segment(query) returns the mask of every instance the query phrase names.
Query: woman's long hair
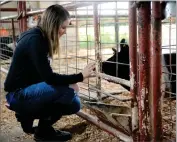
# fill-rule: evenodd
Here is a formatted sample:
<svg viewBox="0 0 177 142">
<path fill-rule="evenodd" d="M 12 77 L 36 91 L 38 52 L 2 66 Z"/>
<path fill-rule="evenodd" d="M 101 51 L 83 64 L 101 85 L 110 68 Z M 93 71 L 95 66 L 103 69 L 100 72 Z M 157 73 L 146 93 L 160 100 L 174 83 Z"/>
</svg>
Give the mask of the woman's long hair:
<svg viewBox="0 0 177 142">
<path fill-rule="evenodd" d="M 69 19 L 70 16 L 68 11 L 60 5 L 56 4 L 57 5 L 52 5 L 47 8 L 42 15 L 41 19 L 39 20 L 38 25 L 42 30 L 47 38 L 49 42 L 49 55 L 52 59 L 54 53 L 58 53 L 59 51 L 59 32 L 58 34 L 59 29 L 65 20 Z"/>
</svg>

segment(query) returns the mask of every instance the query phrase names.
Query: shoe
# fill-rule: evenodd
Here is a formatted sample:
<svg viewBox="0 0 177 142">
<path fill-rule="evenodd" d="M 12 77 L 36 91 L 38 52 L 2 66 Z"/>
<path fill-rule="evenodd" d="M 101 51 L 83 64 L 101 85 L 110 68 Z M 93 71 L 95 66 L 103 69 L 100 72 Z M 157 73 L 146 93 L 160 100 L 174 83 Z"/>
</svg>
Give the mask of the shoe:
<svg viewBox="0 0 177 142">
<path fill-rule="evenodd" d="M 67 141 L 73 138 L 72 137 L 72 136 L 70 132 L 56 130 L 52 127 L 51 126 L 47 128 L 41 128 L 37 127 L 35 130 L 34 135 L 34 140 L 37 141 L 61 141 L 59 142 L 63 141 Z"/>
</svg>

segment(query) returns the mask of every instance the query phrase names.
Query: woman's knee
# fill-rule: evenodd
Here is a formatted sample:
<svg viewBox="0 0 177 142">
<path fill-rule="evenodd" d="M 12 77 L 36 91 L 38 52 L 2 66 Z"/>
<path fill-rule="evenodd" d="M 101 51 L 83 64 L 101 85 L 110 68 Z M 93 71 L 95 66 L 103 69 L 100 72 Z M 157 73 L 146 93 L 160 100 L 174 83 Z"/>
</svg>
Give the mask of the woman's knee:
<svg viewBox="0 0 177 142">
<path fill-rule="evenodd" d="M 52 104 L 52 109 L 48 108 L 51 110 L 53 110 L 51 111 L 56 113 L 54 114 L 58 113 L 62 115 L 71 115 L 77 113 L 79 110 L 80 112 L 81 107 L 81 103 L 79 97 L 76 95 L 75 95 L 71 102 L 71 103 L 64 104 L 62 103 L 58 103 L 58 102 L 53 105 Z"/>
<path fill-rule="evenodd" d="M 60 103 L 66 105 L 71 104 L 75 97 L 75 93 L 74 89 L 67 87 L 63 87 L 59 86 L 55 88 L 55 96 L 56 100 L 55 98 L 55 103 Z"/>
</svg>

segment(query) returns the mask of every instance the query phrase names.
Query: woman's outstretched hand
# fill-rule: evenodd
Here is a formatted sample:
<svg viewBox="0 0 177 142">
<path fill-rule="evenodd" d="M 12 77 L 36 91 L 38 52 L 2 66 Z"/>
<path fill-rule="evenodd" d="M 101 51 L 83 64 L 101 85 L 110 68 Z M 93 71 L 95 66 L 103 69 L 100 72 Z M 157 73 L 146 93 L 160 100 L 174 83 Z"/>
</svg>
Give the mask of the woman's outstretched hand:
<svg viewBox="0 0 177 142">
<path fill-rule="evenodd" d="M 83 69 L 82 74 L 84 79 L 91 77 L 95 76 L 94 75 L 95 70 L 94 72 L 95 67 L 95 63 L 93 62 L 94 63 L 90 63 Z"/>
<path fill-rule="evenodd" d="M 83 78 L 84 79 L 91 77 L 95 76 L 94 75 L 95 70 L 94 72 L 95 67 L 95 63 L 89 63 L 83 70 L 82 72 Z M 69 87 L 73 89 L 77 92 L 79 92 L 79 88 L 78 84 L 70 84 Z"/>
</svg>

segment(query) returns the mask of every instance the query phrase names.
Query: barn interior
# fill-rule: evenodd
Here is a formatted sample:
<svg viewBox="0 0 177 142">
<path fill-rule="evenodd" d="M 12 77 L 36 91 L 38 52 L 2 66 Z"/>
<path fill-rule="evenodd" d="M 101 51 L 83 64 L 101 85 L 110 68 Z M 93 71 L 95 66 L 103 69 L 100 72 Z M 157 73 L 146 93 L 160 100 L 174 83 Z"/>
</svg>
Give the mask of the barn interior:
<svg viewBox="0 0 177 142">
<path fill-rule="evenodd" d="M 17 43 L 20 34 L 31 28 L 35 27 L 42 14 L 47 7 L 54 4 L 59 4 L 68 10 L 71 16 L 71 22 L 67 29 L 66 34 L 60 38 L 60 53 L 55 55 L 53 60 L 51 60 L 51 65 L 54 72 L 61 74 L 73 74 L 81 72 L 88 63 L 96 62 L 96 76 L 85 80 L 82 82 L 78 83 L 80 89 L 79 96 L 82 103 L 82 110 L 76 114 L 69 116 L 65 116 L 54 125 L 54 127 L 69 131 L 73 133 L 73 139 L 69 142 L 85 142 L 102 141 L 106 142 L 123 141 L 144 141 L 148 140 L 161 141 L 176 141 L 176 2 L 169 1 L 165 2 L 150 2 L 108 1 L 79 1 L 75 0 L 61 1 L 10 1 L 6 0 L 0 2 L 0 42 L 1 72 L 0 76 L 1 84 L 1 135 L 3 142 L 10 141 L 19 141 L 32 140 L 32 136 L 22 132 L 20 125 L 16 120 L 12 111 L 8 110 L 5 104 L 5 96 L 7 92 L 4 91 L 4 81 L 7 75 Z M 125 46 L 129 48 L 128 56 L 123 55 L 122 58 L 131 60 L 127 63 L 120 61 L 121 55 L 115 53 L 120 53 Z M 125 71 L 122 66 L 130 68 L 130 79 L 124 78 Z M 106 67 L 112 74 L 106 73 L 103 63 L 110 64 Z M 162 55 L 165 57 L 165 64 L 160 63 Z M 172 87 L 169 91 L 165 87 L 169 82 Z M 167 74 L 168 80 L 160 78 Z M 115 55 L 115 60 L 108 60 Z M 33 125 L 37 125 L 38 121 L 37 119 Z"/>
</svg>

